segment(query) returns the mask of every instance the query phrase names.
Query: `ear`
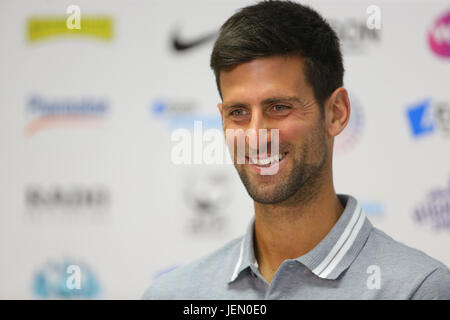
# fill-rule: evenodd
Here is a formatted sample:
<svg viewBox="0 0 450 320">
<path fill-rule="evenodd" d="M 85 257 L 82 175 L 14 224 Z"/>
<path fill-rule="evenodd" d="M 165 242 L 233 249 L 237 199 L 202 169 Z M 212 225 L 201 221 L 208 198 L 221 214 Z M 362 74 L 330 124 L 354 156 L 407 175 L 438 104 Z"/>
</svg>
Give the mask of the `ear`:
<svg viewBox="0 0 450 320">
<path fill-rule="evenodd" d="M 331 138 L 337 136 L 340 132 L 344 130 L 349 120 L 350 116 L 350 103 L 347 90 L 341 86 L 335 90 L 329 98 L 325 105 L 325 115 L 328 134 Z"/>
</svg>

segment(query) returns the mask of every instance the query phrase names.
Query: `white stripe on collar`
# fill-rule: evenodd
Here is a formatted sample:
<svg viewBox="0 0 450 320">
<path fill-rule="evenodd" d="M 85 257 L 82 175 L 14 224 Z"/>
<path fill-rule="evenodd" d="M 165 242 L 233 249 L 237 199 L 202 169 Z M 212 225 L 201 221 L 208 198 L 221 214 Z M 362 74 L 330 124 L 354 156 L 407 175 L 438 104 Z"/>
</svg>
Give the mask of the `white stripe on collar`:
<svg viewBox="0 0 450 320">
<path fill-rule="evenodd" d="M 361 214 L 356 225 L 348 239 L 344 244 L 343 246 L 335 258 L 330 264 L 320 275 L 320 277 L 326 278 L 334 269 L 341 261 L 350 248 L 353 244 L 359 232 L 363 225 L 365 220 L 365 216 L 364 212 L 361 212 Z"/>
<path fill-rule="evenodd" d="M 326 257 L 313 271 L 313 273 L 322 278 L 326 278 L 334 269 L 342 259 L 349 249 L 354 242 L 356 237 L 360 230 L 362 226 L 365 219 L 365 215 L 362 210 L 359 204 L 357 204 L 352 217 L 344 231 L 339 238 L 332 249 Z"/>
</svg>

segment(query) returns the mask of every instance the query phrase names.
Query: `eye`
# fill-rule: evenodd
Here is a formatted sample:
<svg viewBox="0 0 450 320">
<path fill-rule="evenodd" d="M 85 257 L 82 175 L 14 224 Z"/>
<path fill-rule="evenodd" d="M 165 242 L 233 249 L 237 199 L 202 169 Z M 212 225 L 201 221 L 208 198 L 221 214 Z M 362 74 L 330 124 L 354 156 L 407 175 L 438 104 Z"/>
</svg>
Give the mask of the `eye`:
<svg viewBox="0 0 450 320">
<path fill-rule="evenodd" d="M 289 109 L 291 109 L 291 107 L 284 105 L 276 105 L 272 107 L 272 110 L 278 112 L 285 111 Z"/>
<path fill-rule="evenodd" d="M 232 111 L 228 114 L 231 116 L 237 117 L 247 115 L 247 110 L 241 109 L 237 109 Z"/>
</svg>

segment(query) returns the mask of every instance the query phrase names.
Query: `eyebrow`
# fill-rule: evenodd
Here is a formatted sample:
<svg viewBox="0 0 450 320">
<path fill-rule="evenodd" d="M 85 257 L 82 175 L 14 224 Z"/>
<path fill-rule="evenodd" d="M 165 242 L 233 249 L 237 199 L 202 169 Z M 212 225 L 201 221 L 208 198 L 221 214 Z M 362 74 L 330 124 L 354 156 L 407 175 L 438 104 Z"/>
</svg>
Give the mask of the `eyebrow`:
<svg viewBox="0 0 450 320">
<path fill-rule="evenodd" d="M 271 97 L 264 100 L 259 103 L 264 107 L 275 103 L 290 102 L 302 103 L 301 99 L 295 96 L 282 96 L 278 97 Z M 223 108 L 226 109 L 234 107 L 242 106 L 246 107 L 250 106 L 246 103 L 244 103 L 236 101 L 231 101 L 233 102 L 225 103 L 223 104 Z"/>
</svg>

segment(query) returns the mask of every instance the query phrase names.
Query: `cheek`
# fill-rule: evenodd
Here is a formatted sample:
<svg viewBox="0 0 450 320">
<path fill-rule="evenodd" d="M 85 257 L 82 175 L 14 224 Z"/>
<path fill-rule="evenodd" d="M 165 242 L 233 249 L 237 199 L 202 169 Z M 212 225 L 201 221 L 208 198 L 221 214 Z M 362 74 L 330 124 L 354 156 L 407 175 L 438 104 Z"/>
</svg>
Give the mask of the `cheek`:
<svg viewBox="0 0 450 320">
<path fill-rule="evenodd" d="M 291 123 L 286 123 L 281 126 L 279 130 L 279 139 L 281 145 L 288 143 L 294 145 L 302 144 L 308 135 L 309 129 L 305 126 L 296 122 L 289 122 Z"/>
</svg>

